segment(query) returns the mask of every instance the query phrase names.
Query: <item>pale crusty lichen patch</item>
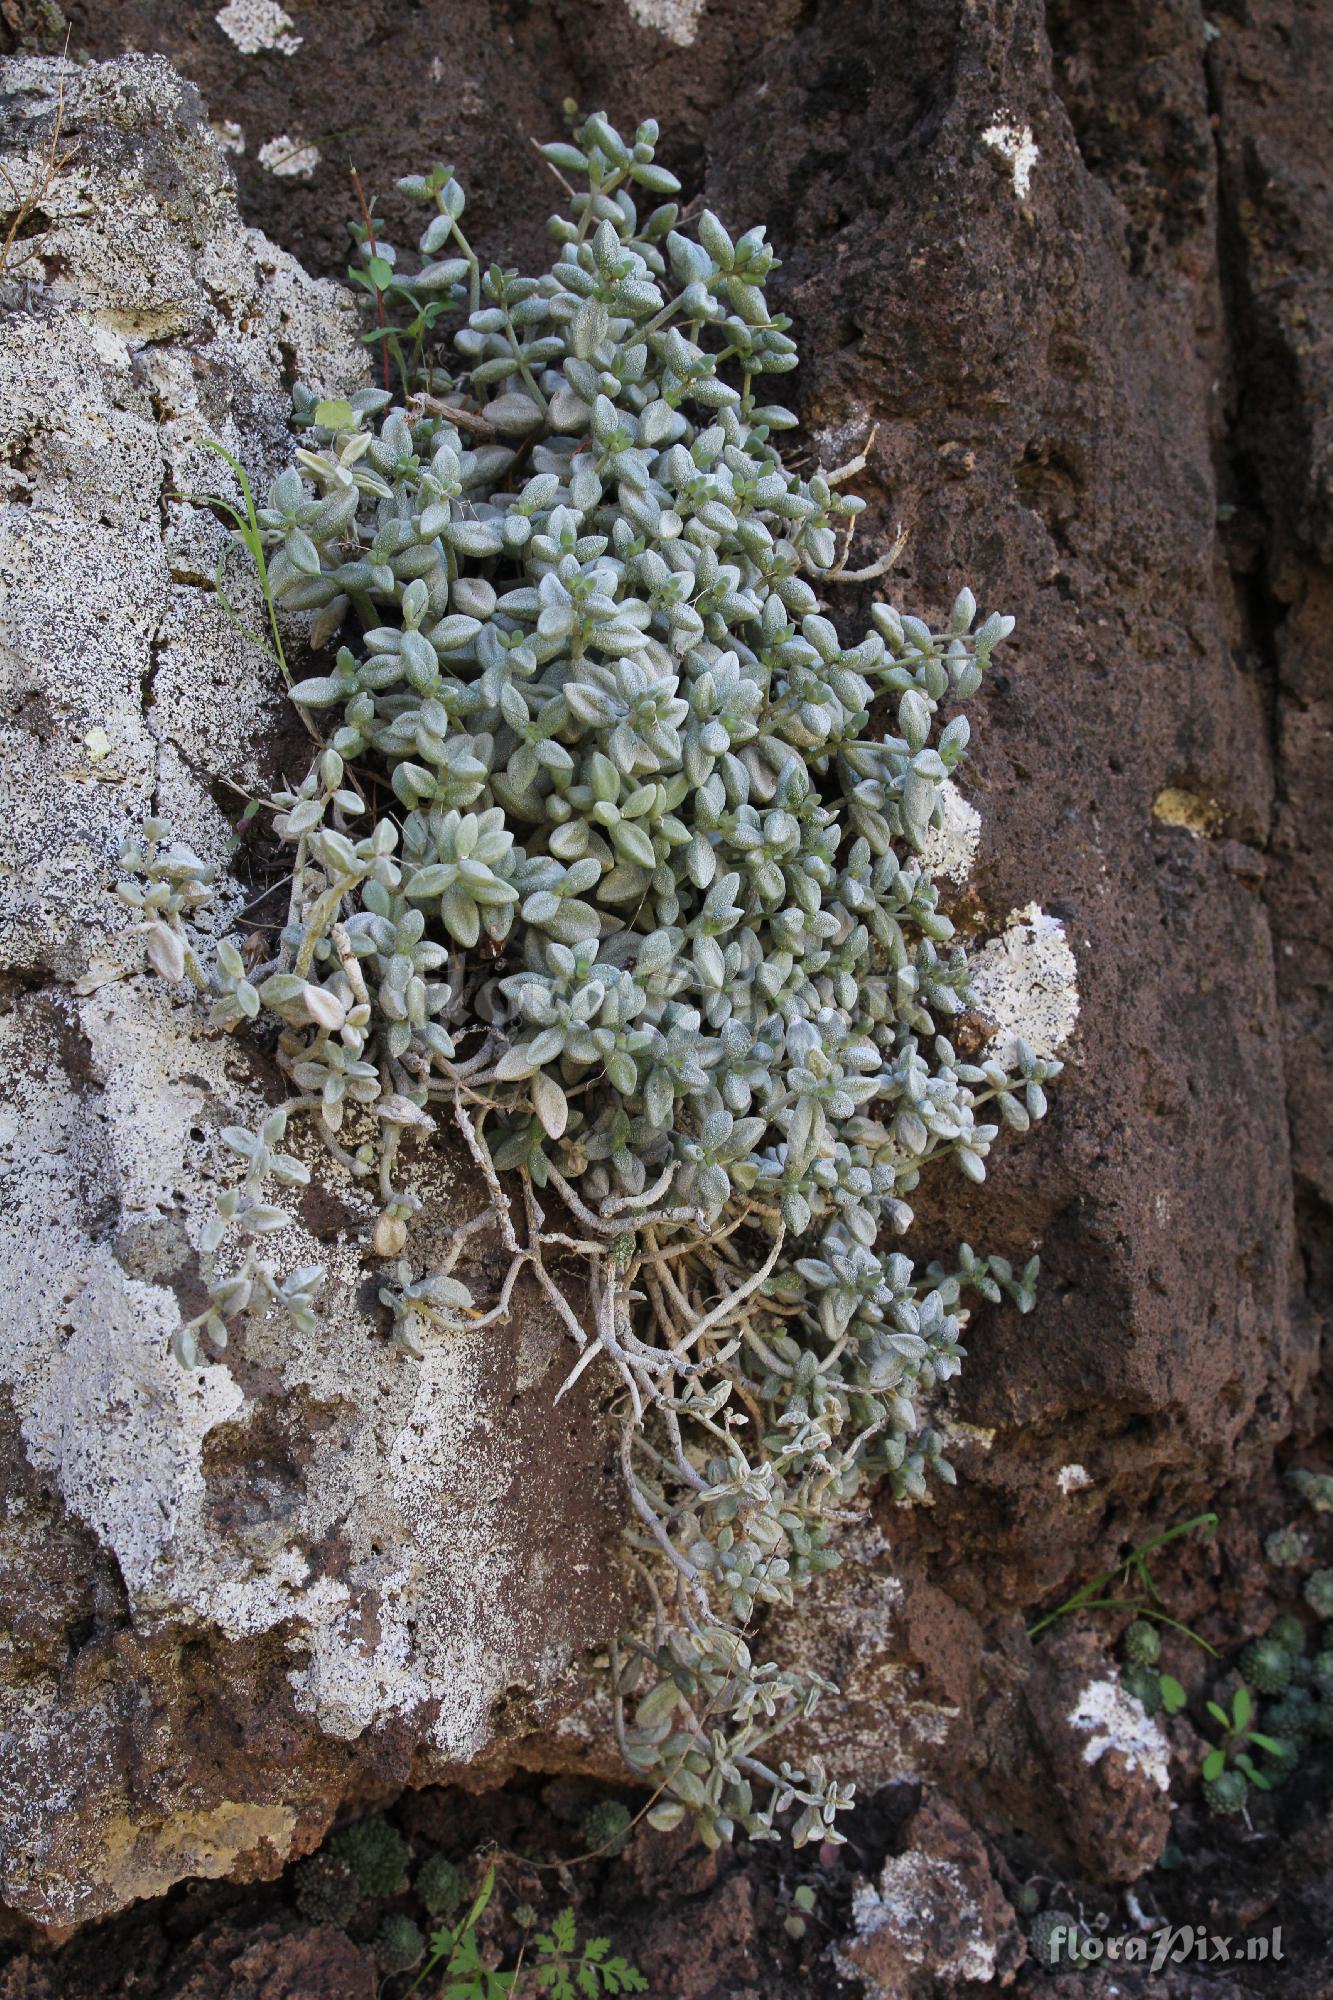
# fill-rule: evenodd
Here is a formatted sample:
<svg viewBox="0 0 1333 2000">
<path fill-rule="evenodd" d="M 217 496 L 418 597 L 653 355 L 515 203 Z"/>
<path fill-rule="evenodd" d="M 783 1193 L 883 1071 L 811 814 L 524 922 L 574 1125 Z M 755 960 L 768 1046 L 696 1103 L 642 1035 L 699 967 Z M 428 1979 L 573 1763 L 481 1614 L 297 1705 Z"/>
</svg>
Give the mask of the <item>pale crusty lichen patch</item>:
<svg viewBox="0 0 1333 2000">
<path fill-rule="evenodd" d="M 353 302 L 239 222 L 229 170 L 194 95 L 161 60 L 132 57 L 111 65 L 5 64 L 9 103 L 47 117 L 60 74 L 80 140 L 7 317 L 0 367 L 0 749 L 8 857 L 0 882 L 0 967 L 18 976 L 17 1002 L 0 1023 L 0 1201 L 0 1379 L 37 1485 L 68 1530 L 96 1544 L 122 1598 L 127 1658 L 87 1682 L 0 1656 L 4 1896 L 16 1909 L 54 1927 L 101 1916 L 186 1874 L 224 1873 L 265 1844 L 284 1857 L 298 1817 L 282 1788 L 310 1782 L 299 1770 L 256 1773 L 265 1798 L 238 1804 L 235 1774 L 199 1767 L 168 1743 L 149 1799 L 126 1761 L 146 1754 L 135 1733 L 173 1710 L 177 1642 L 204 1648 L 220 1689 L 229 1687 L 228 1648 L 264 1641 L 276 1655 L 264 1701 L 344 1743 L 391 1721 L 407 1729 L 418 1755 L 460 1764 L 487 1746 L 500 1693 L 556 1686 L 607 1615 L 600 1516 L 567 1531 L 562 1574 L 525 1517 L 532 1472 L 513 1416 L 503 1337 L 462 1333 L 409 1362 L 380 1337 L 363 1245 L 372 1205 L 338 1169 L 322 1173 L 326 1208 L 272 1240 L 275 1262 L 329 1267 L 318 1334 L 253 1322 L 221 1363 L 187 1372 L 169 1354 L 171 1331 L 200 1304 L 200 1234 L 226 1161 L 217 1127 L 262 1118 L 268 1096 L 244 1051 L 204 1026 L 197 1006 L 136 969 L 142 953 L 113 894 L 120 841 L 154 809 L 222 871 L 216 921 L 230 926 L 252 893 L 230 876 L 226 786 L 266 786 L 266 745 L 287 719 L 268 649 L 236 627 L 213 588 L 226 537 L 214 517 L 175 496 L 226 489 L 230 476 L 206 442 L 217 438 L 262 484 L 289 452 L 287 374 L 344 394 L 366 375 Z M 433 1227 L 446 1234 L 475 1199 L 442 1155 L 418 1154 L 410 1167 Z M 552 1316 L 524 1305 L 524 1379 L 558 1381 L 564 1340 Z M 0 1528 L 0 1571 L 40 1593 L 43 1536 L 11 1519 Z M 225 585 L 243 626 L 263 623 L 252 580 L 231 555 Z M 270 1463 L 260 1445 L 280 1421 L 285 1447 Z M 164 207 L 150 191 L 167 176 L 180 198 Z"/>
<path fill-rule="evenodd" d="M 1084 1763 L 1094 1765 L 1110 1752 L 1120 1755 L 1129 1771 L 1141 1770 L 1163 1793 L 1169 1789 L 1169 1746 L 1155 1718 L 1148 1716 L 1139 1700 L 1128 1692 L 1115 1677 L 1089 1682 L 1081 1691 L 1067 1718 L 1071 1727 L 1088 1738 L 1083 1754 Z"/>
<path fill-rule="evenodd" d="M 1077 966 L 1062 923 L 1033 904 L 1011 912 L 1001 933 L 978 949 L 971 963 L 974 1004 L 994 1025 L 994 1045 L 1000 1062 L 1012 1064 L 1020 1038 L 1040 1057 L 1054 1057 L 1071 1038 L 1079 1015 Z"/>
<path fill-rule="evenodd" d="M 626 0 L 627 9 L 637 22 L 658 32 L 667 40 L 679 47 L 687 47 L 693 44 L 697 36 L 699 20 L 704 10 L 704 0 Z"/>
<path fill-rule="evenodd" d="M 283 133 L 273 138 L 260 147 L 257 157 L 261 166 L 278 178 L 306 180 L 312 178 L 322 158 L 319 148 L 306 140 Z"/>
<path fill-rule="evenodd" d="M 295 32 L 293 19 L 276 0 L 230 0 L 215 15 L 216 24 L 245 56 L 272 51 L 287 56 L 295 55 L 304 38 Z"/>
<path fill-rule="evenodd" d="M 1025 123 L 1021 127 L 1006 114 L 1000 114 L 981 134 L 982 143 L 1007 163 L 1011 170 L 1011 182 L 1015 198 L 1025 204 L 1030 194 L 1032 171 L 1039 157 L 1039 148 L 1034 140 L 1031 126 Z"/>
<path fill-rule="evenodd" d="M 931 827 L 926 837 L 920 860 L 933 877 L 957 885 L 965 883 L 970 876 L 979 846 L 982 822 L 980 813 L 962 794 L 952 780 L 946 778 L 941 785 L 939 801 L 940 825 Z"/>
<path fill-rule="evenodd" d="M 965 1871 L 945 1858 L 910 1849 L 886 1862 L 876 1882 L 859 1880 L 853 1894 L 852 1921 L 855 1936 L 863 1938 L 888 1930 L 905 1965 L 925 1967 L 935 1981 L 988 1983 L 995 1975 L 997 1955 L 995 1944 L 983 1934 L 982 1910 L 973 1907 L 973 1892 Z M 942 1959 L 938 1954 L 938 1934 L 942 1912 L 947 1914 L 948 1935 L 958 1937 L 957 1946 Z M 851 1978 L 859 1975 L 855 1959 L 838 1951 L 834 1959 Z"/>
</svg>

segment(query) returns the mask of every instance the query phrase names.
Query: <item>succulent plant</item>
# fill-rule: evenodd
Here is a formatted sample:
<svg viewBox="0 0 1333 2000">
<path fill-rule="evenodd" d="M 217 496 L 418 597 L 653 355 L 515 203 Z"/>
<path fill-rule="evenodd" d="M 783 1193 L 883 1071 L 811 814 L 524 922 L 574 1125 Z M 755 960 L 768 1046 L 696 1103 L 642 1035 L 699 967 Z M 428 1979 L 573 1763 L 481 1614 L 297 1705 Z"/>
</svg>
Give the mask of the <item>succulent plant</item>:
<svg viewBox="0 0 1333 2000">
<path fill-rule="evenodd" d="M 970 995 L 969 969 L 926 855 L 970 732 L 961 712 L 1014 623 L 960 589 L 941 629 L 879 601 L 862 636 L 844 637 L 826 592 L 883 574 L 894 557 L 847 568 L 860 502 L 841 491 L 853 466 L 797 473 L 778 450 L 796 415 L 763 394 L 798 358 L 765 288 L 777 262 L 761 227 L 733 236 L 708 209 L 687 231 L 649 121 L 627 140 L 598 112 L 546 158 L 585 186 L 550 224 L 556 255 L 540 276 L 482 263 L 464 234 L 465 192 L 447 166 L 400 184 L 428 213 L 415 273 L 369 225 L 357 227 L 357 278 L 385 310 L 365 337 L 402 381 L 333 401 L 296 391 L 297 450 L 247 527 L 273 600 L 337 653 L 293 693 L 323 742 L 305 779 L 271 801 L 293 856 L 290 916 L 272 960 L 247 972 L 234 953 L 204 976 L 221 1028 L 267 1013 L 293 1101 L 346 1172 L 377 1177 L 382 1209 L 371 1250 L 390 1262 L 379 1295 L 407 1354 L 467 1316 L 475 1328 L 505 1318 L 516 1277 L 529 1270 L 583 1351 L 561 1394 L 596 1360 L 612 1371 L 617 1451 L 631 1509 L 625 1547 L 643 1616 L 611 1654 L 616 1731 L 633 1773 L 660 1790 L 655 1824 L 691 1819 L 703 1840 L 777 1837 L 774 1816 L 795 1807 L 794 1840 L 832 1841 L 850 1796 L 813 1757 L 799 1769 L 760 1753 L 832 1684 L 752 1658 L 742 1634 L 751 1618 L 837 1565 L 834 1528 L 876 1479 L 904 1504 L 955 1477 L 929 1403 L 962 1366 L 966 1290 L 1030 1309 L 1037 1268 L 972 1252 L 921 1271 L 899 1247 L 923 1170 L 946 1159 L 977 1181 L 1001 1129 L 1027 1130 L 1061 1065 L 1028 1048 L 964 1055 L 949 1036 Z M 401 1147 L 430 1138 L 442 1116 L 461 1134 L 490 1197 L 436 1270 L 414 1266 Z M 481 1309 L 454 1270 L 472 1231 L 490 1222 L 512 1259 L 497 1300 Z M 173 972 L 184 917 L 159 842 L 141 871 L 159 895 Z M 582 1259 L 589 1325 L 547 1266 L 572 1250 Z"/>
<path fill-rule="evenodd" d="M 1292 1612 L 1279 1615 L 1269 1627 L 1264 1636 L 1287 1651 L 1294 1659 L 1304 1654 L 1307 1634 L 1303 1621 Z"/>
<path fill-rule="evenodd" d="M 402 1913 L 391 1913 L 385 1919 L 375 1939 L 373 1947 L 375 1957 L 381 1971 L 386 1976 L 409 1970 L 420 1964 L 425 1953 L 426 1941 L 421 1929 L 411 1917 Z"/>
<path fill-rule="evenodd" d="M 461 1870 L 441 1854 L 436 1853 L 429 1856 L 418 1869 L 413 1885 L 415 1893 L 428 1914 L 433 1917 L 448 1917 L 460 1906 L 466 1893 L 466 1880 Z"/>
<path fill-rule="evenodd" d="M 1228 1767 L 1216 1777 L 1205 1780 L 1202 1787 L 1203 1795 L 1211 1811 L 1219 1816 L 1233 1816 L 1244 1812 L 1248 1799 L 1249 1787 L 1243 1772 Z"/>
<path fill-rule="evenodd" d="M 605 1799 L 595 1804 L 585 1813 L 581 1822 L 581 1836 L 588 1850 L 610 1858 L 617 1858 L 627 1847 L 632 1818 L 629 1808 L 619 1800 Z"/>
<path fill-rule="evenodd" d="M 1079 1920 L 1070 1912 L 1058 1908 L 1039 1911 L 1033 1919 L 1028 1932 L 1029 1948 L 1033 1959 L 1038 1965 L 1049 1968 L 1064 1963 L 1075 1966 L 1079 1963 L 1078 1941 L 1081 1935 Z"/>
<path fill-rule="evenodd" d="M 1333 1618 L 1333 1569 L 1323 1568 L 1314 1571 L 1303 1585 L 1303 1595 L 1306 1603 L 1321 1621 L 1325 1622 Z"/>
<path fill-rule="evenodd" d="M 1265 1541 L 1264 1547 L 1267 1560 L 1278 1567 L 1297 1567 L 1306 1559 L 1309 1553 L 1309 1545 L 1305 1536 L 1293 1526 L 1285 1526 L 1270 1533 Z"/>
<path fill-rule="evenodd" d="M 1272 1738 L 1275 1747 L 1266 1753 L 1265 1774 L 1273 1785 L 1282 1785 L 1294 1773 L 1302 1760 L 1304 1741 L 1301 1737 L 1283 1737 Z"/>
<path fill-rule="evenodd" d="M 311 1921 L 344 1927 L 351 1922 L 362 1900 L 362 1891 L 346 1862 L 328 1851 L 322 1851 L 300 1862 L 294 1872 L 294 1900 L 299 1911 Z"/>
<path fill-rule="evenodd" d="M 1277 1694 L 1286 1688 L 1292 1677 L 1292 1655 L 1279 1643 L 1269 1635 L 1249 1643 L 1240 1654 L 1238 1664 L 1241 1675 L 1248 1684 L 1262 1694 Z"/>
<path fill-rule="evenodd" d="M 1165 1707 L 1160 1675 L 1151 1667 L 1131 1661 L 1121 1672 L 1121 1681 L 1125 1689 L 1139 1701 L 1147 1714 L 1151 1715 L 1159 1712 Z"/>
<path fill-rule="evenodd" d="M 1288 1483 L 1316 1513 L 1333 1512 L 1333 1473 L 1318 1473 L 1308 1468 L 1296 1468 L 1287 1474 Z"/>
<path fill-rule="evenodd" d="M 1125 1629 L 1122 1642 L 1125 1659 L 1137 1666 L 1151 1666 L 1159 1659 L 1161 1649 L 1160 1638 L 1155 1626 L 1145 1619 L 1136 1619 Z"/>
<path fill-rule="evenodd" d="M 1309 1689 L 1292 1687 L 1286 1690 L 1273 1705 L 1265 1711 L 1265 1720 L 1285 1737 L 1295 1728 L 1308 1731 L 1320 1698 Z"/>
<path fill-rule="evenodd" d="M 349 1868 L 363 1896 L 381 1898 L 399 1894 L 407 1888 L 407 1847 L 401 1835 L 383 1819 L 373 1818 L 354 1823 L 338 1830 L 329 1842 L 329 1852 Z"/>
</svg>

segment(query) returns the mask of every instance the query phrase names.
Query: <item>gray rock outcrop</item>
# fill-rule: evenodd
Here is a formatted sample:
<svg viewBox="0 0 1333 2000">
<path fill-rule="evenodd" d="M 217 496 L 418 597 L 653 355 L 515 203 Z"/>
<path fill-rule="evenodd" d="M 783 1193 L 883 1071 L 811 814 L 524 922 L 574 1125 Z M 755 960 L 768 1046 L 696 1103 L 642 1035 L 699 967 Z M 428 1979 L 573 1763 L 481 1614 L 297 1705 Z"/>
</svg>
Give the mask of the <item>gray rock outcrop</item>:
<svg viewBox="0 0 1333 2000">
<path fill-rule="evenodd" d="M 519 1393 L 559 1374 L 563 1335 L 547 1309 L 528 1299 L 500 1335 L 457 1336 L 411 1363 L 380 1336 L 364 1250 L 365 1201 L 321 1172 L 279 1254 L 330 1268 L 317 1335 L 252 1322 L 221 1366 L 184 1370 L 168 1351 L 173 1328 L 200 1305 L 198 1233 L 226 1167 L 218 1127 L 255 1121 L 272 1095 L 252 1053 L 203 1027 L 198 1010 L 150 975 L 113 895 L 120 841 L 153 811 L 222 870 L 215 922 L 264 925 L 227 863 L 244 794 L 269 789 L 302 754 L 268 649 L 255 635 L 264 610 L 219 521 L 180 495 L 236 491 L 215 439 L 262 483 L 286 457 L 290 381 L 344 393 L 364 371 L 351 298 L 240 223 L 231 177 L 196 94 L 161 59 L 129 58 L 95 66 L 17 60 L 3 64 L 3 163 L 21 188 L 39 174 L 64 90 L 61 150 L 74 149 L 5 272 L 0 360 L 0 708 L 6 856 L 0 878 L 3 1072 L 0 1161 L 6 1228 L 0 1274 L 6 1521 L 0 1540 L 0 1796 L 6 1901 L 36 1922 L 63 1929 L 192 1875 L 263 1873 L 312 1844 L 346 1796 L 474 1760 L 505 1732 L 491 1712 L 508 1695 L 508 1734 L 540 1717 L 614 1614 L 602 1546 L 614 1501 L 601 1487 L 601 1440 L 586 1409 Z M 481 1204 L 445 1151 L 418 1168 L 418 1187 L 442 1232 Z"/>
</svg>

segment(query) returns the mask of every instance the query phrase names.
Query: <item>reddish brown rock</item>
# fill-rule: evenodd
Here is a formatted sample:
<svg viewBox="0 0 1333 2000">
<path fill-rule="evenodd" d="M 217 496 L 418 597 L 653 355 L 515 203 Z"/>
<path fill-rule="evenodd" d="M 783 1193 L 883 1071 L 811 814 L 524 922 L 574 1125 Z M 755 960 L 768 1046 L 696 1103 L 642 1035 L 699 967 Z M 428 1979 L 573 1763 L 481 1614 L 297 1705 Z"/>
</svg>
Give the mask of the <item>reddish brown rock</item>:
<svg viewBox="0 0 1333 2000">
<path fill-rule="evenodd" d="M 1044 1258 L 1037 1313 L 982 1312 L 952 1413 L 961 1485 L 931 1510 L 879 1516 L 884 1548 L 858 1577 L 832 1578 L 801 1625 L 813 1659 L 831 1653 L 850 1700 L 819 1723 L 877 1778 L 910 1766 L 941 1777 L 985 1819 L 1010 1821 L 1045 1781 L 1022 1788 L 1034 1709 L 1056 1729 L 1081 1691 L 1042 1671 L 1024 1696 L 1023 1610 L 1059 1599 L 1132 1538 L 1230 1494 L 1254 1520 L 1276 1510 L 1272 1448 L 1329 1420 L 1313 1370 L 1330 1288 L 1329 734 L 1331 257 L 1328 5 L 1259 0 L 1205 10 L 1196 0 L 999 0 L 702 7 L 692 41 L 671 40 L 618 0 L 488 7 L 475 0 L 351 0 L 334 10 L 288 1 L 298 49 L 245 56 L 217 25 L 215 0 L 69 0 L 75 50 L 160 49 L 203 89 L 215 123 L 243 127 L 247 150 L 233 155 L 245 214 L 320 270 L 342 266 L 349 153 L 375 188 L 437 154 L 459 161 L 481 241 L 514 262 L 538 253 L 549 188 L 523 135 L 558 131 L 563 96 L 663 120 L 666 158 L 703 182 L 725 220 L 770 222 L 806 362 L 792 390 L 827 461 L 878 429 L 868 473 L 867 547 L 902 518 L 911 534 L 892 594 L 939 612 L 963 575 L 1020 619 L 1013 660 L 980 699 L 971 792 L 985 816 L 979 896 L 960 915 L 982 925 L 1035 895 L 1069 925 L 1084 994 L 1080 1043 L 1047 1125 L 971 1193 L 952 1183 L 921 1204 L 933 1236 Z M 280 1739 L 311 1786 L 303 1840 L 361 1775 L 282 1715 L 278 1661 L 228 1648 L 239 1744 Z M 41 1666 L 91 1617 L 115 1627 L 116 1577 L 85 1596 L 77 1534 L 53 1524 L 43 1605 L 17 1608 Z M 1090 1766 L 1065 1737 L 1055 1749 L 1072 1852 L 1085 1794 L 1111 1843 L 1089 1866 L 1127 1869 L 1135 1856 L 1115 1751 Z M 156 1737 L 126 1699 L 115 1725 L 145 1767 L 163 1743 L 190 1781 L 188 1732 Z M 273 175 L 258 152 L 280 134 L 316 142 L 325 162 L 308 182 Z M 1037 146 L 1025 195 L 987 132 L 1008 121 Z M 377 1770 L 386 1785 L 406 1780 L 413 1746 L 399 1735 Z M 550 1738 L 530 1754 L 555 1764 L 580 1752 Z M 5 3 L 11 32 L 37 9 Z"/>
<path fill-rule="evenodd" d="M 911 2000 L 918 1995 L 947 1995 L 979 1985 L 1009 1986 L 1027 1952 L 1013 1911 L 993 1877 L 985 1847 L 965 1818 L 940 1794 L 929 1792 L 904 1830 L 902 1850 L 886 1862 L 876 1883 L 862 1883 L 853 1898 L 853 1938 L 835 1950 L 836 1964 L 846 1976 L 863 1980 L 868 2000 Z"/>
<path fill-rule="evenodd" d="M 1045 1643 L 1022 1693 L 1028 1725 L 1027 1774 L 1034 1812 L 1030 1822 L 1051 1852 L 1064 1852 L 1080 1872 L 1099 1881 L 1128 1885 L 1155 1867 L 1172 1825 L 1171 1752 L 1165 1730 L 1122 1686 L 1099 1634 L 1074 1630 Z"/>
<path fill-rule="evenodd" d="M 673 2000 L 717 2000 L 748 1987 L 759 1972 L 753 1884 L 743 1875 L 730 1875 L 715 1891 L 691 1904 L 688 1928 L 682 1928 L 678 1909 L 664 1908 L 636 1951 L 638 1964 L 650 1981 L 650 1990 L 671 1994 Z"/>
</svg>

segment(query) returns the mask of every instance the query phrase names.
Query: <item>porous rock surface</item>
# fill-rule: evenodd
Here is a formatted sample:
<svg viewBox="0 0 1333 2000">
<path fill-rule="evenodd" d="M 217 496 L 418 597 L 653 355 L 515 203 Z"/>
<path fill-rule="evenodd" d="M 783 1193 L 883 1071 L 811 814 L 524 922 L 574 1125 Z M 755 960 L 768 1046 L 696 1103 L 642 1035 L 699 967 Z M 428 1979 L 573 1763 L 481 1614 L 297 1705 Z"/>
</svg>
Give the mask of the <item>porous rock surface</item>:
<svg viewBox="0 0 1333 2000">
<path fill-rule="evenodd" d="M 168 1352 L 171 1331 L 202 1299 L 195 1242 L 227 1167 L 217 1128 L 263 1117 L 267 1079 L 151 974 L 112 894 L 120 840 L 152 810 L 223 865 L 238 795 L 273 785 L 282 756 L 302 757 L 256 626 L 263 612 L 239 564 L 214 588 L 223 530 L 179 494 L 236 489 L 204 440 L 217 439 L 259 479 L 284 460 L 291 378 L 343 392 L 363 371 L 349 298 L 244 225 L 198 93 L 159 59 L 86 67 L 11 60 L 2 67 L 3 163 L 23 186 L 50 137 L 63 81 L 63 147 L 76 149 L 9 270 L 0 353 L 0 719 L 6 855 L 0 888 L 3 1248 L 0 1266 L 5 1508 L 0 1547 L 0 1797 L 6 1901 L 37 1922 L 61 1929 L 192 1876 L 270 1869 L 314 1841 L 350 1792 L 473 1761 L 496 1739 L 495 1702 L 530 1724 L 614 1614 L 605 1563 L 600 1439 L 579 1407 L 551 1415 L 563 1336 L 529 1299 L 501 1338 L 456 1336 L 411 1363 L 380 1339 L 362 1251 L 366 1201 L 323 1170 L 275 1252 L 281 1269 L 321 1261 L 330 1268 L 318 1335 L 252 1324 L 221 1366 L 184 1371 Z M 435 1151 L 417 1183 L 440 1232 L 480 1204 L 448 1152 Z M 217 920 L 244 925 L 244 891 L 224 867 Z"/>
<path fill-rule="evenodd" d="M 953 1804 L 936 1794 L 927 1794 L 903 1831 L 901 1852 L 887 1859 L 877 1881 L 860 1885 L 853 1903 L 851 1941 L 835 1949 L 837 1969 L 862 1984 L 867 2000 L 908 2000 L 913 1993 L 983 1985 L 1010 1986 L 1027 1952 L 1014 1913 L 994 1878 L 983 1842 Z"/>
</svg>

